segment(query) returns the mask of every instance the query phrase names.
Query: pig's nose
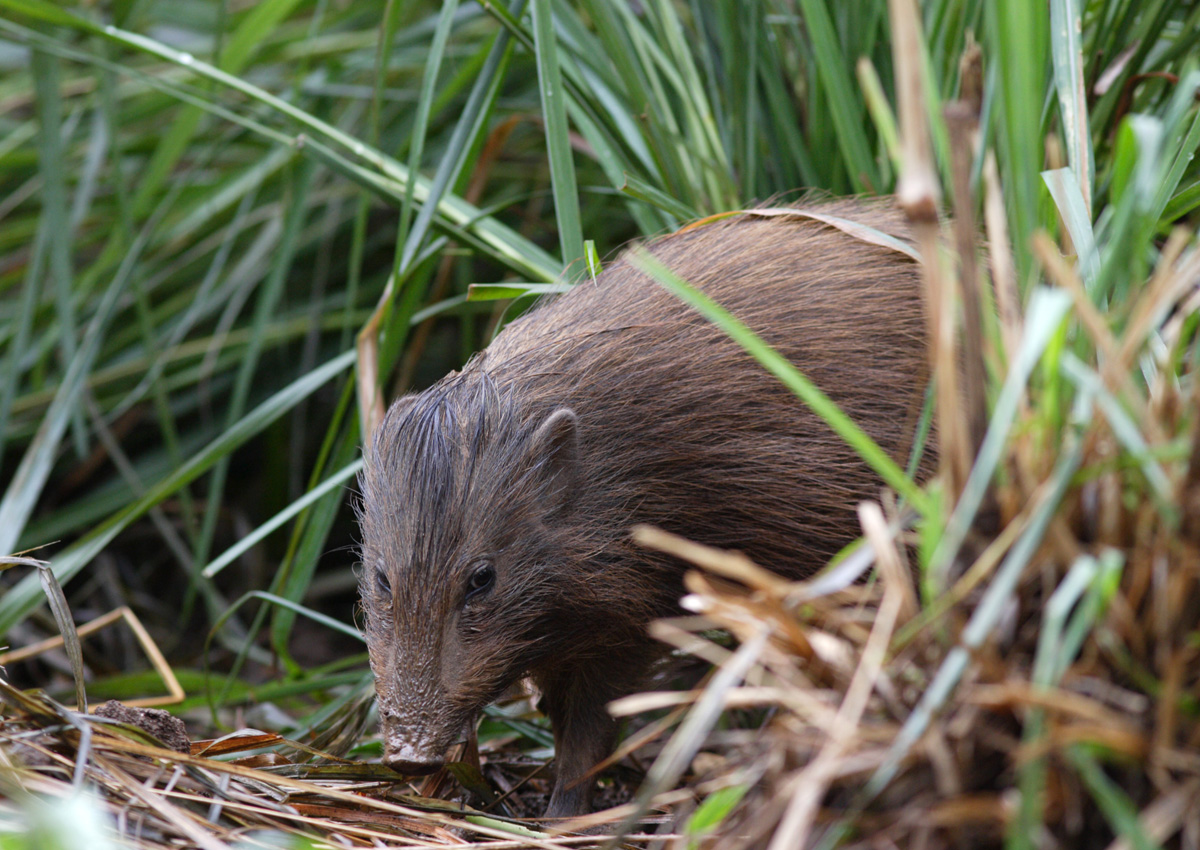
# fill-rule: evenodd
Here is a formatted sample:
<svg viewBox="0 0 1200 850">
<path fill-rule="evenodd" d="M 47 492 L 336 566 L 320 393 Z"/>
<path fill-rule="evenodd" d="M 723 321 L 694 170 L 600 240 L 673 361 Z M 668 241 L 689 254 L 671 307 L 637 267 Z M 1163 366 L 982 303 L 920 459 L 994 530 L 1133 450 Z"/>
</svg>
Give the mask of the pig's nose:
<svg viewBox="0 0 1200 850">
<path fill-rule="evenodd" d="M 410 776 L 431 774 L 444 765 L 445 761 L 444 756 L 436 756 L 418 752 L 408 747 L 400 747 L 385 754 L 383 761 L 388 767 L 400 774 Z"/>
</svg>

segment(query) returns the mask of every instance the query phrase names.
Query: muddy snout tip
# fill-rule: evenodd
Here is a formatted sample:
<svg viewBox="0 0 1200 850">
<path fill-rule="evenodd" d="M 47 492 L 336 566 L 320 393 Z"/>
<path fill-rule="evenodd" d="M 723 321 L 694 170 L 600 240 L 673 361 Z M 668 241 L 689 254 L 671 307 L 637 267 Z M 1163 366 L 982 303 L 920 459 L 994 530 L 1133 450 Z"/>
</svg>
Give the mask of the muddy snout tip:
<svg viewBox="0 0 1200 850">
<path fill-rule="evenodd" d="M 433 773 L 445 764 L 445 758 L 441 755 L 433 755 L 418 752 L 408 747 L 400 747 L 394 750 L 390 750 L 383 756 L 383 763 L 388 767 L 399 774 L 411 776 L 421 776 Z"/>
</svg>

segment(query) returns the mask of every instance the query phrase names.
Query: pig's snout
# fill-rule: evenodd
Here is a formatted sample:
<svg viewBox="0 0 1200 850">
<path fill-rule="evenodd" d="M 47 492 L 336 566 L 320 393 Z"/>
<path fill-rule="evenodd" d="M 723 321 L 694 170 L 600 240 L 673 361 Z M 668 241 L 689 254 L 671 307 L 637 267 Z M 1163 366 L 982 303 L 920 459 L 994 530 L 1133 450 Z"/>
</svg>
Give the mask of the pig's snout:
<svg viewBox="0 0 1200 850">
<path fill-rule="evenodd" d="M 445 754 L 421 751 L 406 743 L 397 743 L 387 742 L 383 763 L 396 772 L 405 775 L 427 775 L 434 772 L 445 764 Z"/>
</svg>

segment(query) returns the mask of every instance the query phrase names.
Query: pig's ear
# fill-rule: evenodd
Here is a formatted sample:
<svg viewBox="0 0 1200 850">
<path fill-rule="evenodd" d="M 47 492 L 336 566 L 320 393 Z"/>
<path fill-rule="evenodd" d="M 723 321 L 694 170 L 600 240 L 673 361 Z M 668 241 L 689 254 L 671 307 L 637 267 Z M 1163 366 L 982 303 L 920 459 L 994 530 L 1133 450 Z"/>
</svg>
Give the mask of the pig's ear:
<svg viewBox="0 0 1200 850">
<path fill-rule="evenodd" d="M 539 489 L 542 504 L 551 511 L 563 510 L 569 507 L 575 497 L 579 479 L 580 457 L 577 416 L 571 409 L 562 407 L 549 414 L 538 427 L 531 441 L 529 458 L 531 471 Z"/>
</svg>

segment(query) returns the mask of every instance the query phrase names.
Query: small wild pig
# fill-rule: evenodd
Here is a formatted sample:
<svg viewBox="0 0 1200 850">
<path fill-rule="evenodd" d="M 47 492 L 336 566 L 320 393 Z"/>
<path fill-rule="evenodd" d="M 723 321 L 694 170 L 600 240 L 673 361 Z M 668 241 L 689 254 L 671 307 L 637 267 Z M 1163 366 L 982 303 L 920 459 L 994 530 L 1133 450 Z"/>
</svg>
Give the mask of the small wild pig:
<svg viewBox="0 0 1200 850">
<path fill-rule="evenodd" d="M 806 577 L 858 534 L 855 505 L 879 493 L 877 477 L 825 424 L 733 342 L 622 258 L 600 275 L 541 305 L 505 329 L 486 351 L 430 389 L 394 402 L 367 449 L 362 480 L 362 601 L 388 764 L 405 775 L 431 772 L 486 705 L 522 676 L 532 676 L 554 728 L 558 773 L 547 814 L 560 817 L 588 810 L 592 783 L 579 781 L 614 744 L 615 725 L 605 703 L 635 690 L 664 650 L 645 633 L 648 621 L 677 612 L 685 564 L 631 544 L 630 526 L 645 522 L 712 546 L 741 550 L 758 563 L 788 577 Z M 811 219 L 743 215 L 657 239 L 648 248 L 664 263 L 724 306 L 796 365 L 899 462 L 908 458 L 927 379 L 924 324 L 918 266 L 909 257 Z M 903 237 L 903 219 L 890 202 L 840 202 L 806 207 Z"/>
</svg>

